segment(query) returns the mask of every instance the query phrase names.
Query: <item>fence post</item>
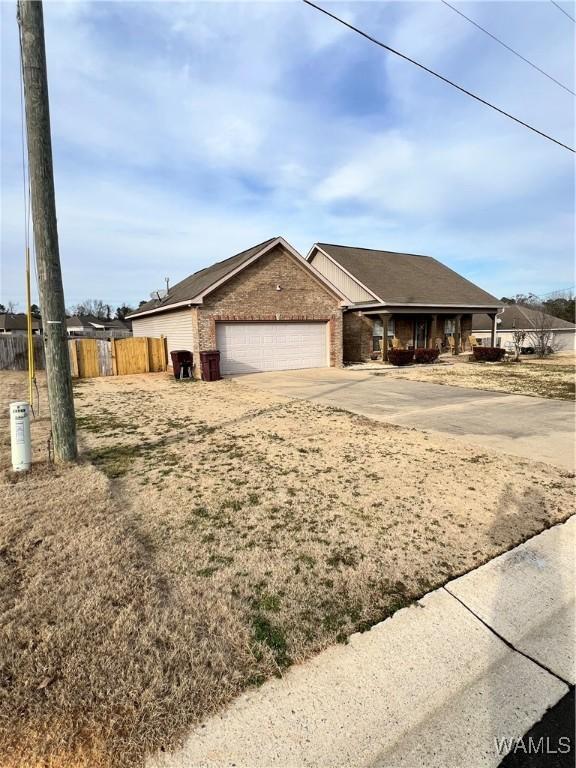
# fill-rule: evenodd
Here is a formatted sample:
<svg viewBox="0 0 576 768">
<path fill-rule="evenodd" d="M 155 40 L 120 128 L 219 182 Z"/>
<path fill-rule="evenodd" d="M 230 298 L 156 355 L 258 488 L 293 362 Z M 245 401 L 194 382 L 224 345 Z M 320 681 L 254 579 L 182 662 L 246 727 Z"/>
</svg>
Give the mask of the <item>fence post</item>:
<svg viewBox="0 0 576 768">
<path fill-rule="evenodd" d="M 114 376 L 118 375 L 117 356 L 116 340 L 113 336 L 111 339 L 112 369 L 112 371 Z"/>
<path fill-rule="evenodd" d="M 70 360 L 71 369 L 71 373 L 73 377 L 79 377 L 78 361 L 76 341 L 68 339 L 68 343 Z"/>
<path fill-rule="evenodd" d="M 167 358 L 166 341 L 166 337 L 162 333 L 160 337 L 161 343 L 161 358 L 162 370 L 165 371 L 167 370 Z"/>
<path fill-rule="evenodd" d="M 150 352 L 149 347 L 150 341 L 148 337 L 145 337 L 145 371 L 148 372 L 150 371 Z"/>
</svg>

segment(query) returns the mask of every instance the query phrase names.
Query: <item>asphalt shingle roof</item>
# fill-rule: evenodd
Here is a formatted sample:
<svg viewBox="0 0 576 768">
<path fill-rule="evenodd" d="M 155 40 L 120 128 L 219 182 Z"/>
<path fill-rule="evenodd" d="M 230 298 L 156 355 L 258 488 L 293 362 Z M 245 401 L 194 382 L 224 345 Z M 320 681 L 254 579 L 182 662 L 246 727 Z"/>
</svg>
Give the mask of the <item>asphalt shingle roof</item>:
<svg viewBox="0 0 576 768">
<path fill-rule="evenodd" d="M 27 330 L 27 315 L 24 313 L 0 313 L 0 329 L 6 331 Z M 34 331 L 40 328 L 40 322 L 38 318 L 32 317 L 32 327 Z"/>
<path fill-rule="evenodd" d="M 317 242 L 317 245 L 384 302 L 394 304 L 417 304 L 476 305 L 494 307 L 502 305 L 499 300 L 432 257 L 426 256 L 336 245 Z"/>
<path fill-rule="evenodd" d="M 105 319 L 99 318 L 93 315 L 75 315 L 66 319 L 66 324 L 68 328 L 78 327 L 82 327 L 87 329 L 91 329 L 95 326 L 104 326 L 107 328 L 112 328 L 125 329 L 129 328 L 129 324 L 117 319 Z"/>
<path fill-rule="evenodd" d="M 514 304 L 516 305 L 506 305 L 503 311 L 499 316 L 500 322 L 498 325 L 498 330 L 502 331 L 518 329 L 521 330 L 529 330 L 534 328 L 541 327 L 542 319 L 541 312 L 522 305 Z M 559 329 L 576 330 L 576 325 L 568 321 L 545 314 L 546 327 L 553 329 Z M 491 321 L 487 314 L 473 314 L 472 330 L 487 330 L 491 329 Z"/>
<path fill-rule="evenodd" d="M 141 306 L 135 311 L 134 315 L 154 309 L 168 309 L 172 305 L 192 299 L 248 260 L 258 252 L 278 238 L 274 237 L 267 240 L 222 261 L 216 263 L 195 273 L 173 286 L 165 297 L 159 301 L 154 299 Z M 128 319 L 133 316 L 129 314 Z"/>
</svg>

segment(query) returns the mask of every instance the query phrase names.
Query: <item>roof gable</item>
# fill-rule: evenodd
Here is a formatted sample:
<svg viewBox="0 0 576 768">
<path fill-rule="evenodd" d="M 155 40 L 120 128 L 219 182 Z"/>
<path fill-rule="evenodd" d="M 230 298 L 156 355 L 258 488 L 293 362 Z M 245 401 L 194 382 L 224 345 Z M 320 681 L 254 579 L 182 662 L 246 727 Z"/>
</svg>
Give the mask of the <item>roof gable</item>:
<svg viewBox="0 0 576 768">
<path fill-rule="evenodd" d="M 496 298 L 432 257 L 323 243 L 315 245 L 327 254 L 362 285 L 386 304 L 456 305 L 461 306 L 483 306 L 494 307 L 501 306 L 501 302 Z"/>
<path fill-rule="evenodd" d="M 313 267 L 307 263 L 295 249 L 281 237 L 274 237 L 226 259 L 199 271 L 186 278 L 171 288 L 168 293 L 163 299 L 150 301 L 143 305 L 135 312 L 127 316 L 129 320 L 144 314 L 150 314 L 166 311 L 181 306 L 202 302 L 203 296 L 214 290 L 251 263 L 277 245 L 282 245 L 289 253 L 300 261 L 304 267 L 312 272 L 316 278 L 341 299 L 346 298 L 333 286 Z"/>
</svg>

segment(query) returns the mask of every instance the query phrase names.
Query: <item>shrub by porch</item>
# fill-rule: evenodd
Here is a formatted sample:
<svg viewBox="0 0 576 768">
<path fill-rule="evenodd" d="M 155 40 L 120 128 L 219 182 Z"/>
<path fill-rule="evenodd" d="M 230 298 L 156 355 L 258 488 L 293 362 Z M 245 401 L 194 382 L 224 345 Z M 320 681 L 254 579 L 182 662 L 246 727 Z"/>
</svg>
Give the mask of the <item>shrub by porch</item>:
<svg viewBox="0 0 576 768">
<path fill-rule="evenodd" d="M 498 362 L 502 360 L 505 354 L 505 349 L 498 347 L 487 347 L 477 346 L 473 348 L 474 360 L 480 362 Z"/>
</svg>

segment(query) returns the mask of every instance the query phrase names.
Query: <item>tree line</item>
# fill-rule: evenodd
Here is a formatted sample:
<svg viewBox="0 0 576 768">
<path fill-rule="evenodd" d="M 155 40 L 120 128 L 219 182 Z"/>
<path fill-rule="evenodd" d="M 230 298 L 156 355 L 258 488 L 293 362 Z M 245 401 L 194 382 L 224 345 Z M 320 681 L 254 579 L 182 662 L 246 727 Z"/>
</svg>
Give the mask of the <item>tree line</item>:
<svg viewBox="0 0 576 768">
<path fill-rule="evenodd" d="M 108 321 L 114 319 L 124 321 L 127 315 L 135 311 L 136 308 L 124 303 L 114 309 L 112 306 L 99 299 L 87 299 L 77 304 L 73 305 L 66 309 L 66 313 L 68 317 L 75 316 L 92 316 L 99 319 Z M 14 302 L 9 302 L 5 305 L 0 302 L 0 314 L 5 313 L 13 314 L 18 312 L 18 305 Z M 32 303 L 31 308 L 31 314 L 35 317 L 40 317 L 40 309 L 38 305 Z M 141 301 L 138 306 L 142 306 L 146 301 Z"/>
<path fill-rule="evenodd" d="M 513 297 L 502 297 L 501 301 L 507 305 L 516 304 L 530 308 L 543 310 L 547 314 L 576 324 L 576 297 L 572 295 L 567 297 L 553 297 L 545 299 L 540 298 L 532 293 L 527 294 L 517 294 Z"/>
</svg>

